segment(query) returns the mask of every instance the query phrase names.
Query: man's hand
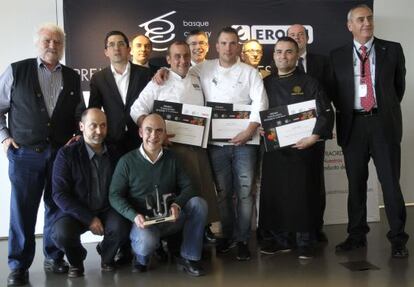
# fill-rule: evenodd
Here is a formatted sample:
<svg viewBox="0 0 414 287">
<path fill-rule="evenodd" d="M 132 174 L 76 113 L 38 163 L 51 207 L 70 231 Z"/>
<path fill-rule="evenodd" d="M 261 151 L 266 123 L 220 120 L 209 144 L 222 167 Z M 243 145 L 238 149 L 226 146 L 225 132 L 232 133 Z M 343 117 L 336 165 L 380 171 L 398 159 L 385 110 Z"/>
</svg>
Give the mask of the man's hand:
<svg viewBox="0 0 414 287">
<path fill-rule="evenodd" d="M 19 147 L 16 142 L 15 142 L 13 138 L 9 137 L 10 138 L 6 138 L 3 142 L 3 148 L 5 153 L 7 153 L 7 151 L 11 144 L 15 149 L 16 149 L 20 148 Z"/>
<path fill-rule="evenodd" d="M 104 228 L 102 223 L 98 217 L 94 217 L 92 220 L 91 224 L 90 224 L 89 228 L 92 233 L 96 235 L 104 235 Z"/>
<path fill-rule="evenodd" d="M 319 135 L 316 135 L 314 134 L 308 137 L 303 138 L 300 140 L 294 145 L 291 147 L 295 148 L 299 149 L 299 150 L 308 148 L 315 144 L 319 139 L 320 138 Z"/>
<path fill-rule="evenodd" d="M 172 146 L 172 142 L 170 141 L 170 137 L 171 138 L 175 137 L 175 134 L 167 134 L 164 140 L 162 145 L 167 147 L 168 146 Z"/>
<path fill-rule="evenodd" d="M 134 223 L 138 226 L 136 227 L 144 229 L 145 228 L 144 221 L 145 223 L 145 219 L 143 215 L 139 214 L 138 213 L 134 219 Z"/>
<path fill-rule="evenodd" d="M 66 142 L 65 146 L 70 145 L 72 143 L 79 141 L 81 139 L 81 135 L 77 135 L 75 136 L 74 136 Z"/>
<path fill-rule="evenodd" d="M 153 77 L 152 80 L 154 82 L 159 85 L 163 85 L 167 80 L 169 76 L 169 70 L 165 68 L 160 68 Z"/>
<path fill-rule="evenodd" d="M 170 208 L 171 213 L 172 217 L 173 215 L 175 219 L 174 221 L 176 221 L 179 217 L 179 213 L 181 208 L 180 208 L 178 204 L 174 203 L 173 203 Z"/>
<path fill-rule="evenodd" d="M 253 137 L 256 132 L 258 127 L 259 127 L 259 124 L 254 122 L 250 122 L 248 127 L 243 131 L 238 134 L 230 140 L 228 141 L 236 146 L 238 146 L 243 145 Z"/>
</svg>

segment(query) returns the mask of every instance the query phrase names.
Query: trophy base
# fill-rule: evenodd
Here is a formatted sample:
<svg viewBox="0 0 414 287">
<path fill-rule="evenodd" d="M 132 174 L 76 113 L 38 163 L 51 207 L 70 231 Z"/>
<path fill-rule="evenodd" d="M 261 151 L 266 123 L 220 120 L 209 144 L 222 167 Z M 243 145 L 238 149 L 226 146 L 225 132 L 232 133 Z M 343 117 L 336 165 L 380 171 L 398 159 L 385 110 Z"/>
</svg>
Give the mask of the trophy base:
<svg viewBox="0 0 414 287">
<path fill-rule="evenodd" d="M 168 222 L 175 221 L 176 218 L 172 215 L 169 215 L 171 216 L 156 218 L 151 218 L 143 223 L 145 225 L 143 226 L 148 226 L 165 222 Z"/>
</svg>

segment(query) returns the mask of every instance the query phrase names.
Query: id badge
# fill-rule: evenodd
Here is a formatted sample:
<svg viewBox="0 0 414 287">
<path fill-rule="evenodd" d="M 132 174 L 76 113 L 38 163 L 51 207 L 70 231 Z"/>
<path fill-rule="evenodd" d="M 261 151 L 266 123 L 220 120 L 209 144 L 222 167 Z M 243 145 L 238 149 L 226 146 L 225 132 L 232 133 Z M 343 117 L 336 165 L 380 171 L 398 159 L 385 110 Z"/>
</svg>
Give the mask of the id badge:
<svg viewBox="0 0 414 287">
<path fill-rule="evenodd" d="M 358 94 L 360 98 L 362 97 L 366 97 L 367 93 L 367 85 L 365 84 L 360 84 L 359 87 L 359 92 Z"/>
</svg>

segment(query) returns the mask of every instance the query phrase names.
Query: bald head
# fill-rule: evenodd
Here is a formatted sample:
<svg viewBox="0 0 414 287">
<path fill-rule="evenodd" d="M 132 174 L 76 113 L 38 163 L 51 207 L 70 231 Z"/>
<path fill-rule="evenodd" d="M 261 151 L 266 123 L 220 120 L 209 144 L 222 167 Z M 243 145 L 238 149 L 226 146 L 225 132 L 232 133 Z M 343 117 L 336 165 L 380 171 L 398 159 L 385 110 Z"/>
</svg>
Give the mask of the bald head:
<svg viewBox="0 0 414 287">
<path fill-rule="evenodd" d="M 139 129 L 139 134 L 143 141 L 143 147 L 145 151 L 149 156 L 153 155 L 154 156 L 158 155 L 162 148 L 162 144 L 166 138 L 166 127 L 164 119 L 158 114 L 153 113 L 149 115 L 144 118 Z"/>
<path fill-rule="evenodd" d="M 80 129 L 83 134 L 84 141 L 96 151 L 100 150 L 103 142 L 107 134 L 107 121 L 105 113 L 99 109 L 95 108 L 91 108 L 84 111 L 81 118 L 81 122 L 79 124 Z"/>
<path fill-rule="evenodd" d="M 155 123 L 158 125 L 162 125 L 162 126 L 165 130 L 165 121 L 162 117 L 162 116 L 156 113 L 154 113 L 147 115 L 143 120 L 141 126 L 145 126 L 143 125 L 148 124 L 146 125 L 150 124 Z"/>
<path fill-rule="evenodd" d="M 147 65 L 152 52 L 152 44 L 150 40 L 147 36 L 143 35 L 137 35 L 132 39 L 131 44 L 131 49 L 130 53 L 132 56 L 133 63 L 142 66 Z"/>
</svg>

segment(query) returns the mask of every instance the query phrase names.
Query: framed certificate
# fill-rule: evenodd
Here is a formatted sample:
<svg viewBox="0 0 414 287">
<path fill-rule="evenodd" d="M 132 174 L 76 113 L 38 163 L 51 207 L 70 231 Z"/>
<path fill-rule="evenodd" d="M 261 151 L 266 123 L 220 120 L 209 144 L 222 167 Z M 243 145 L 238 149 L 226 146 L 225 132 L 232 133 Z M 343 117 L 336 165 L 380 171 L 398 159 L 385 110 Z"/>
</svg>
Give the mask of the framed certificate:
<svg viewBox="0 0 414 287">
<path fill-rule="evenodd" d="M 268 152 L 281 148 L 293 145 L 302 138 L 312 135 L 313 130 L 315 126 L 317 117 L 315 100 L 312 100 L 290 105 L 280 106 L 264 111 L 260 112 L 261 122 L 265 133 L 264 136 L 265 149 Z"/>
<path fill-rule="evenodd" d="M 169 134 L 174 134 L 176 135 L 169 140 L 178 143 L 199 146 L 205 148 L 207 147 L 212 109 L 208 107 L 162 101 L 155 100 L 154 103 L 153 111 L 161 115 L 165 119 L 167 132 Z"/>
<path fill-rule="evenodd" d="M 207 102 L 207 106 L 212 107 L 212 116 L 211 139 L 214 141 L 218 141 L 227 142 L 234 137 L 239 133 L 245 130 L 248 126 L 250 122 L 250 115 L 251 105 L 246 105 L 223 103 L 211 102 Z M 260 142 L 260 137 L 258 131 L 257 131 L 253 138 L 245 144 L 254 144 L 258 145 Z"/>
</svg>

